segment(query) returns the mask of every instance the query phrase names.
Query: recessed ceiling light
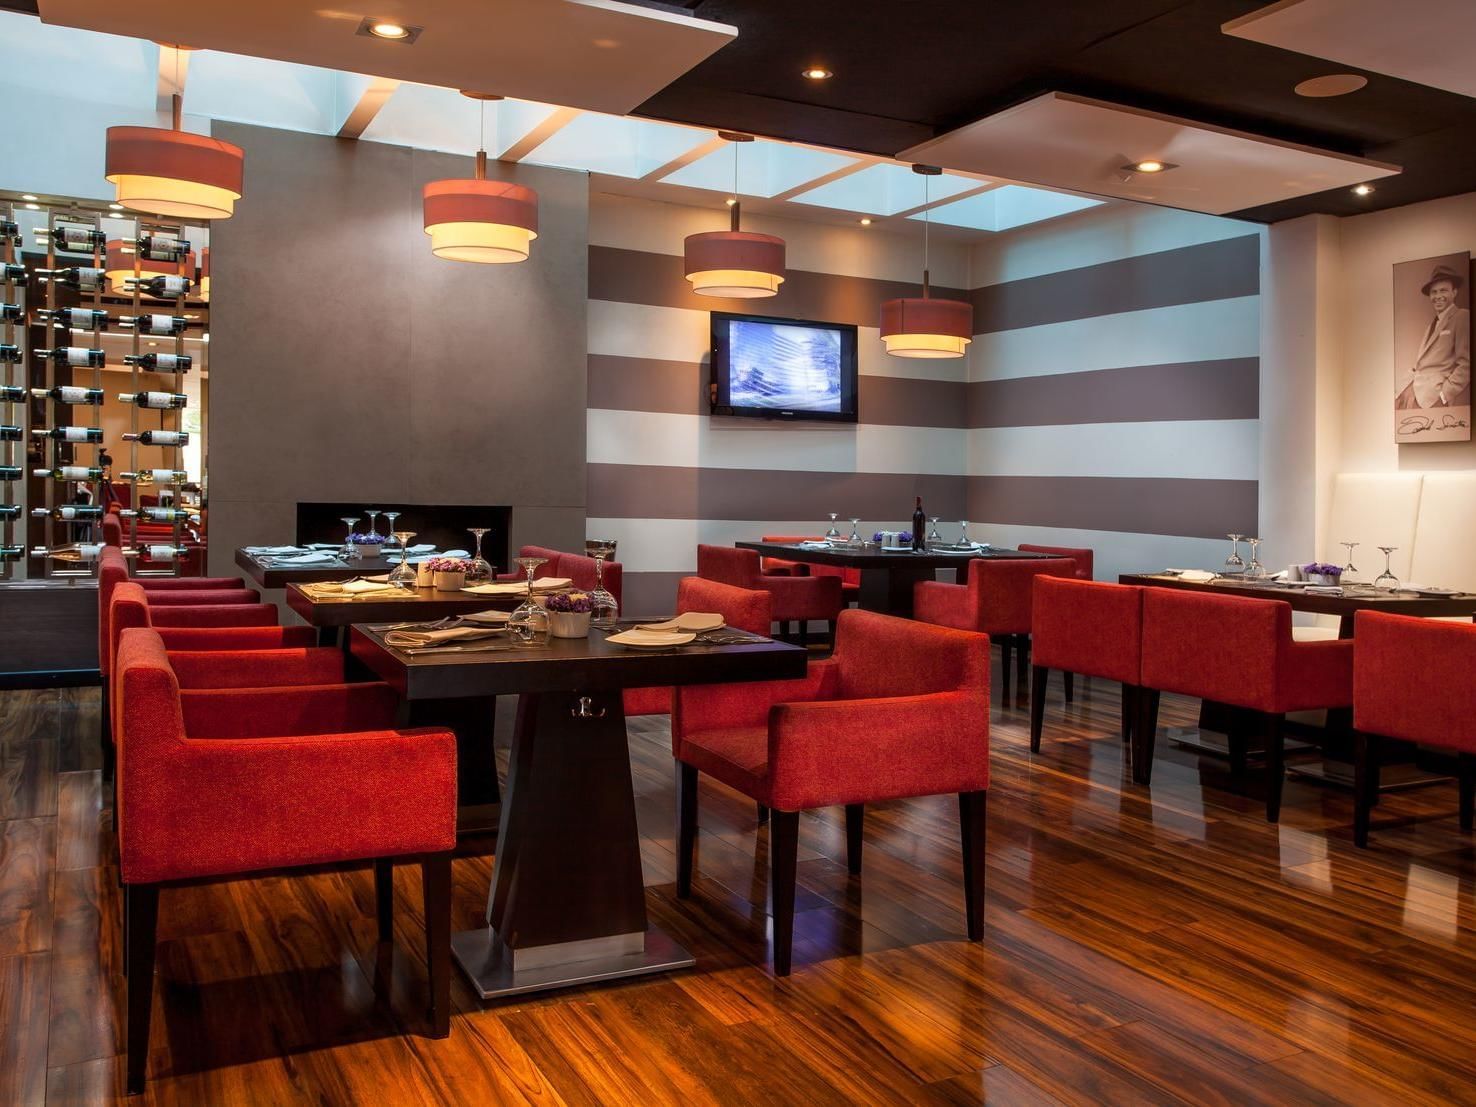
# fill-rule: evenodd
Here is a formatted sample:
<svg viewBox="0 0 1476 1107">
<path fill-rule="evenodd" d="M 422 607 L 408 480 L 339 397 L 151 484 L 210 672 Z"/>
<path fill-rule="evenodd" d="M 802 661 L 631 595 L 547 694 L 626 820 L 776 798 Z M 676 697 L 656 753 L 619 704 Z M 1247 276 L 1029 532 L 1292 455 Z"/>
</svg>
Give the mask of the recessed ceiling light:
<svg viewBox="0 0 1476 1107">
<path fill-rule="evenodd" d="M 729 197 L 725 199 L 725 204 L 731 207 L 737 204 L 737 197 Z"/>
<path fill-rule="evenodd" d="M 860 225 L 865 226 L 870 226 L 872 223 L 872 219 L 869 217 L 863 217 L 858 220 Z"/>
<path fill-rule="evenodd" d="M 24 201 L 38 201 L 38 196 L 28 193 L 21 196 Z"/>
<path fill-rule="evenodd" d="M 821 81 L 826 80 L 832 77 L 833 73 L 830 69 L 819 66 L 812 66 L 802 70 L 802 76 L 809 80 L 816 81 Z"/>
<path fill-rule="evenodd" d="M 118 211 L 124 210 L 124 206 L 119 203 L 114 202 L 109 204 L 109 207 L 111 210 Z"/>
<path fill-rule="evenodd" d="M 40 210 L 39 205 L 35 203 L 28 203 L 23 206 L 28 210 L 32 210 L 33 211 Z"/>
<path fill-rule="evenodd" d="M 1300 96 L 1312 98 L 1325 98 L 1345 95 L 1360 90 L 1368 84 L 1367 78 L 1356 74 L 1333 74 L 1305 80 L 1295 85 L 1293 91 Z"/>
<path fill-rule="evenodd" d="M 1166 165 L 1159 160 L 1149 159 L 1135 163 L 1134 168 L 1137 172 L 1148 173 L 1155 173 L 1165 171 Z"/>
<path fill-rule="evenodd" d="M 1371 195 L 1375 190 L 1374 186 L 1366 183 L 1362 183 L 1353 187 L 1352 191 L 1356 195 L 1361 197 Z"/>
<path fill-rule="evenodd" d="M 407 44 L 414 42 L 423 29 L 387 19 L 365 18 L 359 26 L 357 34 Z"/>
</svg>

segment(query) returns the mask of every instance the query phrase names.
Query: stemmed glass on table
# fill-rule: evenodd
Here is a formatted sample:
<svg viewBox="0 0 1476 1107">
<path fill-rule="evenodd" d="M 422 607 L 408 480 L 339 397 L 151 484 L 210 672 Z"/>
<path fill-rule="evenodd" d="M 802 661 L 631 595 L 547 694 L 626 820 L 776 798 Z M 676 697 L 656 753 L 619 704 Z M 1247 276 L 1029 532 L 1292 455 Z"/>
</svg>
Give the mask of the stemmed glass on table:
<svg viewBox="0 0 1476 1107">
<path fill-rule="evenodd" d="M 1357 542 L 1352 542 L 1344 541 L 1339 543 L 1347 549 L 1348 553 L 1347 563 L 1344 567 L 1342 577 L 1344 581 L 1351 582 L 1354 574 L 1357 570 L 1353 563 L 1353 550 L 1360 544 Z"/>
<path fill-rule="evenodd" d="M 830 525 L 824 536 L 827 541 L 834 541 L 840 539 L 840 533 L 836 525 L 838 513 L 828 513 L 830 521 Z"/>
<path fill-rule="evenodd" d="M 1250 579 L 1261 579 L 1265 577 L 1265 570 L 1258 558 L 1258 550 L 1262 540 L 1256 536 L 1247 539 L 1251 547 L 1251 559 L 1245 571 L 1245 576 Z"/>
<path fill-rule="evenodd" d="M 1233 541 L 1232 554 L 1225 560 L 1225 569 L 1230 572 L 1243 572 L 1245 568 L 1245 563 L 1239 552 L 1239 546 L 1246 536 L 1238 534 L 1228 534 L 1227 537 Z"/>
<path fill-rule="evenodd" d="M 862 541 L 859 532 L 860 517 L 853 517 L 849 519 L 851 526 L 851 531 L 848 539 L 849 543 L 858 544 Z"/>
<path fill-rule="evenodd" d="M 1399 588 L 1399 579 L 1392 573 L 1391 562 L 1391 556 L 1399 547 L 1391 547 L 1379 546 L 1378 549 L 1385 554 L 1386 563 L 1384 570 L 1372 583 L 1375 588 L 1396 592 Z"/>
<path fill-rule="evenodd" d="M 533 586 L 535 570 L 548 560 L 540 557 L 519 557 L 514 560 L 526 572 L 527 588 L 527 597 L 509 616 L 508 624 L 509 632 L 518 639 L 524 642 L 531 642 L 537 634 L 548 627 L 548 617 L 546 612 L 535 603 Z"/>
<path fill-rule="evenodd" d="M 593 607 L 591 626 L 614 626 L 618 624 L 619 614 L 619 607 L 615 597 L 604 586 L 604 566 L 607 559 L 611 557 L 616 548 L 616 542 L 612 540 L 591 539 L 586 541 L 586 553 L 595 559 L 596 567 L 596 587 L 590 596 Z"/>
<path fill-rule="evenodd" d="M 473 539 L 473 547 L 474 557 L 466 574 L 466 579 L 469 583 L 479 581 L 491 580 L 495 574 L 494 567 L 483 557 L 483 538 L 492 528 L 467 528 Z"/>
<path fill-rule="evenodd" d="M 376 522 L 378 516 L 382 513 L 380 509 L 372 508 L 365 509 L 365 513 L 369 518 L 370 528 L 368 533 L 373 537 L 377 539 L 379 537 Z"/>
<path fill-rule="evenodd" d="M 390 538 L 395 538 L 396 534 L 395 527 L 395 521 L 401 513 L 397 511 L 385 511 L 384 514 L 387 520 L 388 534 Z"/>
<path fill-rule="evenodd" d="M 941 536 L 938 530 L 939 517 L 931 517 L 929 521 L 930 523 L 930 530 L 925 541 L 926 548 L 935 548 L 942 545 L 942 541 Z"/>
<path fill-rule="evenodd" d="M 960 520 L 960 546 L 971 546 L 972 544 L 969 535 L 968 528 L 969 524 L 967 520 Z"/>
<path fill-rule="evenodd" d="M 394 585 L 412 589 L 416 587 L 417 577 L 417 570 L 408 564 L 409 545 L 415 536 L 415 532 L 401 531 L 392 532 L 393 537 L 397 540 L 401 554 L 401 559 L 399 565 L 388 575 L 388 582 Z"/>
<path fill-rule="evenodd" d="M 358 520 L 358 516 L 353 517 L 341 517 L 341 521 L 348 527 L 348 533 L 340 553 L 341 558 L 345 560 L 356 559 L 358 555 L 355 545 L 352 540 Z"/>
</svg>

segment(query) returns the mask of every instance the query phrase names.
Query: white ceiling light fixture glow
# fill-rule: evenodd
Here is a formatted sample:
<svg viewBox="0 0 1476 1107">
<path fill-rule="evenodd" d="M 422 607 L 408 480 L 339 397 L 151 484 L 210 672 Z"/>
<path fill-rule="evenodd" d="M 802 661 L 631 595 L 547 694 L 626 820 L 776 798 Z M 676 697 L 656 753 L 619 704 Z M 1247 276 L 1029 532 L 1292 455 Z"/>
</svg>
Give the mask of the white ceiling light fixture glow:
<svg viewBox="0 0 1476 1107">
<path fill-rule="evenodd" d="M 394 20 L 371 18 L 363 19 L 358 28 L 357 34 L 406 45 L 413 44 L 422 32 L 423 28 L 407 25 Z"/>
</svg>

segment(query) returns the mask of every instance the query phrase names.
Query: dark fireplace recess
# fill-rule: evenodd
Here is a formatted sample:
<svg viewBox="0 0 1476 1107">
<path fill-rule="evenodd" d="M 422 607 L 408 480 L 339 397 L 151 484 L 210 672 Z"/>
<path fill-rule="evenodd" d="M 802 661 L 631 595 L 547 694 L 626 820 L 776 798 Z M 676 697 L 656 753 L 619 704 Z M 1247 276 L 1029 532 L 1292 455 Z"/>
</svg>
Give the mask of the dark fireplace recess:
<svg viewBox="0 0 1476 1107">
<path fill-rule="evenodd" d="M 370 501 L 350 502 L 298 502 L 295 542 L 342 542 L 348 533 L 343 517 L 358 516 L 356 529 L 363 534 L 369 529 L 365 506 L 376 507 L 381 513 L 375 521 L 378 532 L 387 535 L 389 526 L 383 511 L 399 511 L 394 529 L 415 532 L 412 544 L 434 543 L 438 550 L 457 549 L 472 551 L 473 540 L 468 528 L 490 528 L 483 539 L 483 555 L 501 571 L 508 570 L 508 539 L 511 508 L 506 506 L 400 504 Z"/>
</svg>

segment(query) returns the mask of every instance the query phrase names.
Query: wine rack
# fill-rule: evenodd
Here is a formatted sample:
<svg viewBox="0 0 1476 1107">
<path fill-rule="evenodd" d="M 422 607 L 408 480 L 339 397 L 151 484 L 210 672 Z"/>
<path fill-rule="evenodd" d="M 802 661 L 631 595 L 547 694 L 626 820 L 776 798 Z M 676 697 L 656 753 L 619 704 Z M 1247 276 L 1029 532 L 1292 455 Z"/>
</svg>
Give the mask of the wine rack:
<svg viewBox="0 0 1476 1107">
<path fill-rule="evenodd" d="M 0 357 L 0 396 L 0 424 L 18 427 L 24 436 L 28 404 L 25 329 L 26 283 L 14 268 L 20 265 L 20 233 L 12 209 L 0 207 L 0 303 L 17 307 L 20 312 L 6 311 L 0 329 L 0 349 L 15 355 Z M 24 569 L 23 554 L 24 544 L 17 542 L 17 520 L 25 508 L 25 478 L 26 442 L 7 439 L 0 446 L 0 519 L 0 581 L 12 580 L 18 568 Z"/>
</svg>

